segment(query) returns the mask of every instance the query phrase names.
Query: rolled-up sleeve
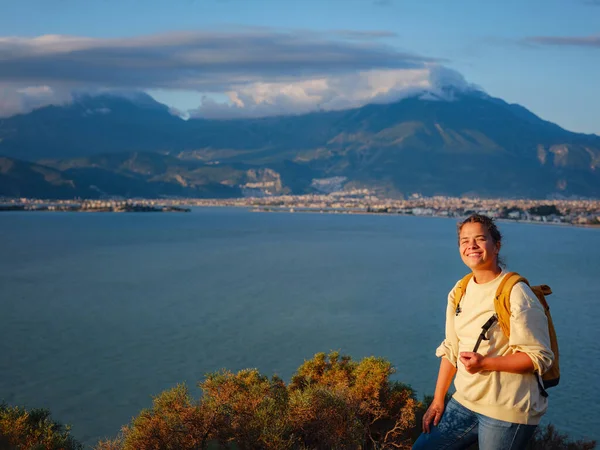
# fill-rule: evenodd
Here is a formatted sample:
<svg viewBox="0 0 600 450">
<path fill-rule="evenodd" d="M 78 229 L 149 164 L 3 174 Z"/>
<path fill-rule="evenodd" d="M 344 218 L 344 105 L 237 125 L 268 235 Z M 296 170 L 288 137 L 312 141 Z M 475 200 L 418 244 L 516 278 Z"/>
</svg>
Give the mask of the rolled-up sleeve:
<svg viewBox="0 0 600 450">
<path fill-rule="evenodd" d="M 454 321 L 455 316 L 454 299 L 454 294 L 456 290 L 456 285 L 449 293 L 446 313 L 445 338 L 436 350 L 435 354 L 438 357 L 446 357 L 451 362 L 453 366 L 457 366 L 458 354 L 458 338 L 455 330 Z"/>
<path fill-rule="evenodd" d="M 516 352 L 526 353 L 532 361 L 536 372 L 542 376 L 552 365 L 554 355 L 551 349 L 547 318 L 542 305 L 528 286 L 523 283 L 517 283 L 511 293 L 511 313 L 509 346 Z"/>
</svg>

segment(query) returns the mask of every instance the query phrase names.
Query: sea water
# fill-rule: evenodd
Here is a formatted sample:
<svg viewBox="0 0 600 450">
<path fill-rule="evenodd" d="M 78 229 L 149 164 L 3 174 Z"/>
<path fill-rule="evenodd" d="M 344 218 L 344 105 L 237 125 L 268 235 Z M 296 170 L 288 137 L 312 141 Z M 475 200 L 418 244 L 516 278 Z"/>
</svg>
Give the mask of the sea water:
<svg viewBox="0 0 600 450">
<path fill-rule="evenodd" d="M 420 397 L 433 393 L 439 362 L 433 352 L 443 338 L 444 317 L 448 291 L 467 270 L 458 256 L 455 219 L 419 217 L 304 213 L 257 213 L 235 208 L 194 208 L 191 213 L 82 213 L 14 212 L 0 214 L 0 399 L 12 405 L 49 408 L 56 420 L 73 425 L 73 436 L 91 446 L 104 437 L 112 437 L 143 408 L 151 406 L 152 396 L 181 382 L 187 383 L 194 397 L 201 395 L 195 384 L 207 373 L 225 368 L 235 371 L 255 367 L 266 375 L 277 374 L 288 381 L 299 366 L 316 353 L 338 350 L 357 359 L 372 355 L 388 358 L 398 370 L 393 378 L 411 385 Z M 560 339 L 562 383 L 550 391 L 550 405 L 545 420 L 575 438 L 600 438 L 600 407 L 594 387 L 600 368 L 599 322 L 600 316 L 600 229 L 500 222 L 505 237 L 502 252 L 510 270 L 521 272 L 534 284 L 550 284 L 555 293 L 548 298 Z"/>
</svg>

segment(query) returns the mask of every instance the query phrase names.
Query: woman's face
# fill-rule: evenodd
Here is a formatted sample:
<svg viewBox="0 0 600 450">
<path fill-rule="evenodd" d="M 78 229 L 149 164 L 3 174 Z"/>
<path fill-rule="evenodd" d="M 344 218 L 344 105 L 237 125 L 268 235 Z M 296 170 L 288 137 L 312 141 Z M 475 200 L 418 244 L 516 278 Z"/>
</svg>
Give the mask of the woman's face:
<svg viewBox="0 0 600 450">
<path fill-rule="evenodd" d="M 498 267 L 497 260 L 500 247 L 500 243 L 494 243 L 493 239 L 485 226 L 480 223 L 468 223 L 463 225 L 459 235 L 459 249 L 462 260 L 471 270 L 494 270 Z"/>
</svg>

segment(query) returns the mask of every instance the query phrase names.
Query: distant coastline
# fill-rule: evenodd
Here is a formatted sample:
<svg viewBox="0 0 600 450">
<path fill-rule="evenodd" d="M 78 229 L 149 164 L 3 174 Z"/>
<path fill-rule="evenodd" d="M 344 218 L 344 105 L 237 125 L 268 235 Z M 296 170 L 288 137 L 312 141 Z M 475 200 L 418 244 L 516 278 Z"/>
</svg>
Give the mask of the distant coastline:
<svg viewBox="0 0 600 450">
<path fill-rule="evenodd" d="M 0 199 L 0 211 L 63 211 L 86 212 L 189 212 L 191 207 L 241 207 L 260 212 L 302 212 L 340 214 L 366 214 L 443 217 L 460 219 L 473 213 L 481 213 L 502 221 L 570 226 L 600 227 L 600 200 L 590 199 L 491 199 L 471 197 L 425 197 L 414 195 L 407 199 L 380 198 L 365 190 L 354 190 L 325 194 L 291 195 L 214 199 L 184 198 L 137 199 L 65 200 L 31 199 L 26 198 L 14 199 Z"/>
<path fill-rule="evenodd" d="M 102 204 L 105 202 L 96 203 L 66 204 L 57 204 L 49 202 L 45 204 L 32 204 L 28 203 L 14 204 L 0 204 L 0 212 L 12 212 L 16 211 L 37 212 L 86 212 L 90 213 L 111 212 L 119 213 L 124 212 L 190 212 L 191 208 L 169 205 L 159 206 L 126 202 L 114 204 Z"/>
<path fill-rule="evenodd" d="M 278 208 L 266 207 L 258 207 L 250 210 L 254 212 L 293 213 L 310 213 L 333 214 L 366 215 L 376 215 L 416 217 L 454 218 L 459 219 L 467 215 L 431 214 L 423 214 L 417 215 L 409 213 L 397 212 L 389 212 L 371 211 L 344 209 L 338 209 L 334 210 L 330 209 L 306 208 L 301 209 L 282 207 Z M 550 221 L 526 219 L 521 219 L 499 218 L 494 219 L 499 222 L 512 223 L 522 223 L 538 225 L 545 225 L 569 227 L 600 228 L 600 223 L 594 224 L 585 224 L 554 221 Z"/>
</svg>

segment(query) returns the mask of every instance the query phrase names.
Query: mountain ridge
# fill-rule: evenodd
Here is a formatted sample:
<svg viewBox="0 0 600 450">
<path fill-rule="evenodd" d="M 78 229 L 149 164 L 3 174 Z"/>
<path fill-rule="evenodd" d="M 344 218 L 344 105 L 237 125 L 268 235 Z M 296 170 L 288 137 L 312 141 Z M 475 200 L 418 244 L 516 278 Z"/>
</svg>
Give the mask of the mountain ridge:
<svg viewBox="0 0 600 450">
<path fill-rule="evenodd" d="M 557 194 L 600 197 L 600 136 L 571 132 L 541 118 L 518 104 L 511 104 L 480 91 L 448 93 L 449 99 L 423 99 L 422 92 L 389 104 L 373 104 L 346 110 L 246 119 L 180 119 L 145 93 L 127 98 L 118 95 L 80 96 L 73 103 L 62 107 L 52 106 L 0 121 L 0 155 L 46 166 L 61 173 L 83 189 L 92 185 L 106 195 L 145 191 L 156 195 L 243 195 L 248 184 L 272 183 L 280 187 L 265 191 L 261 194 L 302 193 L 315 192 L 313 180 L 342 177 L 353 186 L 366 186 L 386 194 L 407 195 L 412 193 L 452 195 L 477 192 L 482 195 L 543 197 Z M 248 171 L 276 173 L 279 181 L 253 180 Z M 123 161 L 129 161 L 132 170 L 125 170 Z"/>
</svg>

